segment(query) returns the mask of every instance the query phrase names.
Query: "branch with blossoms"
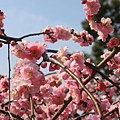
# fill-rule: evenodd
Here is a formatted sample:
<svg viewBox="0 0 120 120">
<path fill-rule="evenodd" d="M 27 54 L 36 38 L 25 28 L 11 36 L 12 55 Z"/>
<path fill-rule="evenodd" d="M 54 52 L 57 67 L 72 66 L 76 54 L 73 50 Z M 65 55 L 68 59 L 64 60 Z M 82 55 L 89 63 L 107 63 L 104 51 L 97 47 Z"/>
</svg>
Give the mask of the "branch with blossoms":
<svg viewBox="0 0 120 120">
<path fill-rule="evenodd" d="M 65 66 L 57 60 L 53 58 L 47 56 L 47 54 L 43 54 L 43 58 L 45 62 L 46 61 L 54 63 L 57 65 L 58 65 L 64 69 L 64 71 L 66 71 L 72 78 L 76 80 L 81 87 L 88 95 L 92 100 L 94 103 L 94 104 L 96 107 L 98 114 L 102 115 L 101 114 L 101 111 L 98 103 L 94 97 L 89 91 L 83 84 L 79 78 L 70 70 L 66 67 L 68 66 Z"/>
<path fill-rule="evenodd" d="M 5 116 L 10 116 L 10 115 L 14 118 L 18 119 L 19 120 L 25 120 L 23 119 L 19 116 L 17 115 L 4 110 L 1 110 L 0 108 L 0 113 L 7 115 Z"/>
<path fill-rule="evenodd" d="M 67 41 L 71 39 L 72 40 L 77 43 L 81 46 L 87 46 L 91 45 L 94 41 L 94 37 L 86 31 L 77 32 L 73 29 L 69 29 L 63 26 L 57 26 L 53 27 L 49 26 L 37 33 L 30 34 L 22 36 L 18 38 L 11 37 L 5 34 L 4 29 L 3 19 L 5 19 L 4 12 L 0 11 L 0 48 L 4 44 L 8 44 L 8 58 L 9 72 L 8 76 L 0 75 L 0 115 L 0 119 L 24 119 L 39 120 L 39 119 L 64 120 L 69 119 L 98 120 L 102 120 L 105 118 L 110 119 L 114 118 L 118 119 L 119 117 L 120 102 L 119 91 L 120 87 L 118 83 L 119 83 L 120 68 L 120 49 L 119 42 L 118 38 L 110 37 L 110 34 L 115 30 L 111 24 L 111 18 L 103 18 L 96 20 L 98 21 L 92 20 L 93 16 L 97 16 L 97 12 L 98 12 L 100 8 L 100 4 L 98 0 L 81 0 L 84 7 L 85 13 L 91 29 L 96 31 L 99 39 L 106 43 L 106 47 L 113 49 L 112 51 L 106 50 L 102 56 L 103 60 L 97 65 L 91 62 L 90 58 L 85 58 L 84 53 L 82 52 L 76 51 L 70 54 L 68 51 L 68 47 L 61 47 L 56 50 L 50 50 L 45 42 L 55 43 L 59 40 Z M 24 41 L 24 38 L 33 37 L 31 36 L 42 35 L 44 42 L 37 41 L 33 42 Z M 10 58 L 10 52 L 19 59 L 14 65 L 12 77 L 10 78 L 11 63 Z M 108 70 L 112 70 L 114 74 L 110 74 L 107 77 L 100 69 L 107 66 Z M 41 68 L 46 69 L 48 68 L 50 73 L 45 75 Z M 78 114 L 79 111 L 83 111 L 84 113 Z M 12 46 L 10 49 L 10 45 Z"/>
<path fill-rule="evenodd" d="M 55 113 L 51 119 L 52 120 L 56 120 L 59 116 L 64 110 L 67 106 L 72 100 L 72 97 L 70 95 L 69 98 L 66 100 L 64 100 L 64 103 L 59 110 Z"/>
</svg>

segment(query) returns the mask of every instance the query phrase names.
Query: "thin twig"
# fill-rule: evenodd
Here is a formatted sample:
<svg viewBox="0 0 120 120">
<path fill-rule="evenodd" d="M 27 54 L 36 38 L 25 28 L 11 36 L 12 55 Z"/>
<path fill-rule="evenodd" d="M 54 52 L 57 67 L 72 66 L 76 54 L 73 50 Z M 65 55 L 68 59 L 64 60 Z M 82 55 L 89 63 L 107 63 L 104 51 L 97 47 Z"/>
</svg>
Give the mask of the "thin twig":
<svg viewBox="0 0 120 120">
<path fill-rule="evenodd" d="M 11 70 L 10 57 L 10 53 L 9 48 L 10 50 L 10 44 L 8 44 L 8 75 L 9 87 L 9 101 L 11 101 L 10 90 L 11 83 L 10 82 L 10 78 Z M 9 105 L 9 111 L 10 109 L 10 103 Z"/>
<path fill-rule="evenodd" d="M 54 33 L 52 32 L 43 32 L 39 33 L 36 33 L 25 35 L 17 39 L 21 39 L 21 40 L 28 37 L 35 36 L 39 35 L 46 34 L 48 35 Z"/>
<path fill-rule="evenodd" d="M 107 113 L 103 116 L 105 118 L 110 115 L 110 114 L 115 112 L 115 111 L 118 112 L 118 117 L 119 119 L 120 120 L 120 116 L 119 115 L 118 108 L 116 108 L 111 111 Z"/>
<path fill-rule="evenodd" d="M 30 97 L 30 101 L 31 111 L 31 116 L 32 120 L 35 120 L 34 107 L 34 105 L 31 94 L 29 97 Z"/>
<path fill-rule="evenodd" d="M 11 116 L 19 120 L 25 120 L 20 117 L 21 116 L 16 115 L 13 113 L 3 110 L 0 109 L 0 113 L 4 114 L 8 116 L 11 114 Z"/>
<path fill-rule="evenodd" d="M 45 78 L 46 77 L 50 75 L 56 74 L 56 72 L 52 72 L 52 73 L 45 74 Z"/>
<path fill-rule="evenodd" d="M 120 89 L 119 85 L 115 83 L 111 80 L 104 74 L 100 71 L 99 71 L 98 67 L 96 67 L 91 64 L 87 62 L 83 63 L 91 69 L 98 73 L 104 78 L 110 82 L 112 84 L 117 87 L 118 90 L 120 90 Z"/>
<path fill-rule="evenodd" d="M 8 75 L 9 87 L 9 93 L 8 97 L 9 95 L 8 101 L 9 99 L 9 104 L 11 100 L 10 91 L 10 84 L 11 86 L 10 79 L 11 73 L 11 69 L 10 56 L 10 50 L 9 52 L 10 48 L 10 43 L 8 43 Z M 6 32 L 3 32 L 4 36 L 6 37 L 8 36 L 4 33 Z M 10 111 L 10 104 L 9 105 L 9 113 Z M 9 41 L 9 37 L 7 40 Z"/>
<path fill-rule="evenodd" d="M 10 41 L 14 40 L 15 42 L 19 41 L 23 41 L 21 40 L 28 37 L 35 36 L 45 34 L 49 35 L 53 33 L 54 32 L 40 32 L 42 33 L 38 33 L 28 34 L 18 38 L 6 36 L 4 35 L 0 35 L 0 39 L 6 40 L 8 42 L 1 41 L 6 44 L 9 43 L 10 43 Z"/>
</svg>

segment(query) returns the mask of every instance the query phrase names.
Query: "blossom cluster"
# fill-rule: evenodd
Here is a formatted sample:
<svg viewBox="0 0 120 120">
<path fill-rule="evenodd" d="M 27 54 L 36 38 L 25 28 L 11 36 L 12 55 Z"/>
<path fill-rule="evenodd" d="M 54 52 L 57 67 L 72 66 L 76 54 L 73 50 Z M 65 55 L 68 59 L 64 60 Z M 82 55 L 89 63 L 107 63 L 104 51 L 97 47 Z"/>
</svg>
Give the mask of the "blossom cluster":
<svg viewBox="0 0 120 120">
<path fill-rule="evenodd" d="M 38 41 L 34 42 L 29 42 L 22 40 L 18 41 L 10 40 L 11 47 L 10 52 L 19 59 L 14 66 L 13 71 L 12 78 L 8 78 L 4 75 L 0 75 L 0 109 L 6 111 L 13 114 L 18 116 L 25 120 L 33 119 L 40 120 L 49 120 L 54 117 L 57 111 L 59 111 L 70 97 L 73 97 L 69 104 L 65 107 L 63 111 L 57 118 L 57 120 L 62 120 L 73 119 L 77 116 L 82 120 L 99 120 L 103 117 L 108 120 L 116 119 L 119 117 L 117 111 L 110 113 L 108 113 L 112 111 L 116 108 L 120 109 L 119 85 L 116 85 L 119 83 L 120 67 L 120 53 L 118 50 L 115 55 L 106 62 L 106 66 L 108 67 L 108 70 L 113 70 L 113 74 L 109 74 L 108 78 L 106 78 L 110 80 L 108 82 L 105 77 L 94 73 L 97 72 L 84 63 L 89 63 L 91 66 L 96 68 L 94 63 L 89 58 L 85 58 L 84 52 L 76 51 L 72 53 L 68 53 L 68 47 L 59 47 L 56 53 L 49 56 L 49 50 L 47 50 L 48 46 L 43 42 Z M 119 41 L 118 38 L 113 37 L 107 42 L 108 35 L 114 31 L 110 18 L 101 18 L 101 20 L 96 21 L 92 20 L 92 16 L 96 15 L 100 8 L 100 4 L 98 0 L 81 0 L 84 5 L 84 9 L 86 14 L 86 17 L 92 30 L 95 30 L 98 34 L 98 38 L 107 43 L 107 48 L 118 48 Z M 74 29 L 69 29 L 66 27 L 60 25 L 54 27 L 48 26 L 42 30 L 43 36 L 43 41 L 54 43 L 60 40 L 66 41 L 71 39 L 76 42 L 81 46 L 87 46 L 91 45 L 94 40 L 93 36 L 84 30 L 80 32 L 75 32 Z M 0 10 L 0 27 L 1 29 L 4 25 L 2 21 L 5 17 L 3 12 Z M 105 59 L 113 53 L 107 49 L 101 57 Z M 5 116 L 4 114 L 0 113 L 0 120 L 9 120 L 10 118 L 7 113 Z M 49 72 L 54 72 L 47 75 L 41 69 L 49 69 Z M 99 103 L 98 108 L 94 103 L 95 99 Z M 80 116 L 79 112 L 83 111 L 83 116 Z M 91 79 L 87 82 L 86 83 L 87 78 Z M 75 78 L 80 79 L 77 82 Z M 99 71 L 99 65 L 97 69 Z M 54 62 L 50 59 L 55 60 Z M 70 74 L 72 73 L 75 77 Z M 94 76 L 90 78 L 93 74 Z M 101 111 L 101 114 L 98 112 Z M 107 112 L 109 115 L 107 116 Z"/>
<path fill-rule="evenodd" d="M 93 41 L 94 43 L 94 39 L 93 36 L 88 33 L 88 32 L 84 30 L 80 32 L 74 32 L 74 29 L 69 29 L 65 27 L 61 26 L 51 27 L 49 26 L 47 27 L 41 31 L 44 32 L 52 32 L 54 33 L 49 35 L 45 34 L 43 36 L 43 40 L 46 42 L 50 42 L 52 43 L 57 42 L 58 38 L 60 41 L 60 39 L 63 40 L 67 40 L 72 39 L 73 41 L 78 43 L 79 44 L 81 45 L 79 46 L 88 46 L 92 44 Z"/>
</svg>

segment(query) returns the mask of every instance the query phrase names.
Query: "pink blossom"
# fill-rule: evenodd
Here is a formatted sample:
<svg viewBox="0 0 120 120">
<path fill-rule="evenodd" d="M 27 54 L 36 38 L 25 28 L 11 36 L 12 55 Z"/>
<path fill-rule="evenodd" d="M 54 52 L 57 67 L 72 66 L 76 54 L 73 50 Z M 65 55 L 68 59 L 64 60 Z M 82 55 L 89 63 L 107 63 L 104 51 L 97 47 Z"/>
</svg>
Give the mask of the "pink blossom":
<svg viewBox="0 0 120 120">
<path fill-rule="evenodd" d="M 110 55 L 111 53 L 111 51 L 109 51 L 106 49 L 105 48 L 104 53 L 105 54 L 101 55 L 101 58 L 105 58 L 104 59 Z"/>
<path fill-rule="evenodd" d="M 18 103 L 26 109 L 30 109 L 30 101 L 28 99 L 22 98 L 23 99 L 19 99 L 18 102 Z"/>
<path fill-rule="evenodd" d="M 102 111 L 108 110 L 110 106 L 109 100 L 107 99 L 103 99 L 102 101 L 101 99 L 101 103 L 100 106 Z"/>
<path fill-rule="evenodd" d="M 52 102 L 57 105 L 59 105 L 63 104 L 65 97 L 66 96 L 65 93 L 59 90 L 55 90 L 54 92 L 53 90 L 52 98 Z"/>
<path fill-rule="evenodd" d="M 43 34 L 43 37 L 44 41 L 53 43 L 57 41 L 57 39 L 65 40 L 69 40 L 72 36 L 70 30 L 67 28 L 63 26 L 56 26 L 52 28 L 52 27 L 49 26 L 47 27 L 43 30 L 41 31 L 44 32 L 48 32 L 46 33 L 52 32 L 52 33 L 48 35 L 49 34 Z"/>
<path fill-rule="evenodd" d="M 90 15 L 94 15 L 97 14 L 100 8 L 100 4 L 98 0 L 87 0 L 84 5 L 84 9 L 86 13 L 86 14 Z"/>
<path fill-rule="evenodd" d="M 86 18 L 89 22 L 90 21 L 92 20 L 92 16 L 87 14 L 86 13 Z"/>
<path fill-rule="evenodd" d="M 115 62 L 119 65 L 120 63 L 120 52 L 118 52 L 114 57 Z"/>
<path fill-rule="evenodd" d="M 20 116 L 22 116 L 24 114 L 24 110 L 19 109 L 22 107 L 23 107 L 25 106 L 20 106 L 20 104 L 16 101 L 17 102 L 12 102 L 10 106 L 10 110 L 11 112 Z"/>
<path fill-rule="evenodd" d="M 119 75 L 120 75 L 120 66 L 118 66 L 118 68 L 114 70 L 114 74 Z"/>
<path fill-rule="evenodd" d="M 88 32 L 84 30 L 78 33 L 74 33 L 74 37 L 73 35 L 72 40 L 78 43 L 82 46 L 87 46 L 91 45 L 94 40 L 93 36 L 89 34 L 88 33 Z"/>
<path fill-rule="evenodd" d="M 40 78 L 40 74 L 38 70 L 39 70 L 39 67 L 38 66 L 34 64 L 35 65 L 31 64 L 33 65 L 29 64 L 27 65 L 25 65 L 25 66 L 21 68 L 20 72 L 23 78 L 26 79 L 32 79 L 30 80 L 35 79 L 39 79 Z"/>
<path fill-rule="evenodd" d="M 47 76 L 46 78 L 48 85 L 49 83 L 51 87 L 57 86 L 55 87 L 57 87 L 61 85 L 62 83 L 62 78 L 58 76 L 54 75 L 49 75 L 51 76 Z"/>
<path fill-rule="evenodd" d="M 31 59 L 35 58 L 36 60 L 40 59 L 40 58 L 42 55 L 46 50 L 47 46 L 43 43 L 39 41 L 35 41 L 37 42 L 31 42 L 27 44 L 27 48 L 29 52 L 28 54 L 28 58 Z"/>
<path fill-rule="evenodd" d="M 40 92 L 43 96 L 47 97 L 51 94 L 53 90 L 51 86 L 48 84 L 44 84 L 46 85 L 41 85 L 40 88 Z"/>
<path fill-rule="evenodd" d="M 112 47 L 118 46 L 119 42 L 119 39 L 114 37 L 112 37 L 107 44 L 107 46 L 110 48 L 114 48 Z"/>
<path fill-rule="evenodd" d="M 75 61 L 81 68 L 82 69 L 83 68 L 84 60 L 84 56 L 83 52 L 74 52 L 72 56 L 71 54 L 71 59 L 74 60 L 75 60 Z"/>
<path fill-rule="evenodd" d="M 53 31 L 55 36 L 56 36 L 57 39 L 68 40 L 72 37 L 72 36 L 68 28 L 66 28 L 63 26 L 58 26 L 54 27 Z"/>
<path fill-rule="evenodd" d="M 47 32 L 47 33 L 51 32 L 51 34 L 50 35 L 46 34 L 43 34 L 43 39 L 45 42 L 49 42 L 53 43 L 57 42 L 57 38 L 56 38 L 52 27 L 48 26 L 46 28 L 41 31 L 43 32 Z"/>
<path fill-rule="evenodd" d="M 67 49 L 68 51 L 68 47 L 67 46 L 63 48 L 61 47 L 58 48 L 58 53 L 57 51 L 58 56 L 57 56 L 59 60 L 62 60 L 60 61 L 65 62 L 67 59 L 68 53 Z"/>
<path fill-rule="evenodd" d="M 72 86 L 69 86 L 70 90 L 70 93 L 72 97 L 74 102 L 77 103 L 79 103 L 81 99 L 81 94 L 80 96 L 81 92 L 79 88 L 78 90 L 78 87 L 74 86 L 70 85 Z"/>
<path fill-rule="evenodd" d="M 36 107 L 35 105 L 35 112 L 39 114 L 42 114 L 43 110 L 42 110 L 41 106 L 37 105 Z"/>
<path fill-rule="evenodd" d="M 108 34 L 112 33 L 114 30 L 113 26 L 111 24 L 112 22 L 110 18 L 104 18 L 105 17 L 101 18 L 101 21 L 97 22 L 92 20 L 88 22 L 90 23 L 89 24 L 91 28 L 91 29 L 95 30 L 98 34 L 99 35 L 98 39 L 102 39 L 103 42 L 105 42 L 107 37 L 108 37 Z"/>
<path fill-rule="evenodd" d="M 81 70 L 82 74 L 87 75 L 93 74 L 92 73 L 92 69 L 91 69 L 84 64 L 84 66 L 82 72 Z M 89 63 L 91 63 L 90 59 L 88 58 L 86 61 Z"/>
<path fill-rule="evenodd" d="M 18 42 L 15 46 L 10 49 L 10 50 L 12 54 L 13 55 L 14 55 L 19 58 L 22 58 L 23 59 L 24 57 L 25 59 L 29 51 L 27 51 L 26 46 L 27 42 L 25 41 L 21 41 L 23 42 Z"/>
<path fill-rule="evenodd" d="M 9 89 L 9 85 L 8 80 L 5 76 L 5 78 L 0 79 L 0 92 L 5 92 Z"/>
<path fill-rule="evenodd" d="M 10 93 L 11 97 L 11 100 L 16 100 L 20 99 L 20 95 L 18 91 L 16 90 L 18 89 L 12 89 Z"/>
</svg>

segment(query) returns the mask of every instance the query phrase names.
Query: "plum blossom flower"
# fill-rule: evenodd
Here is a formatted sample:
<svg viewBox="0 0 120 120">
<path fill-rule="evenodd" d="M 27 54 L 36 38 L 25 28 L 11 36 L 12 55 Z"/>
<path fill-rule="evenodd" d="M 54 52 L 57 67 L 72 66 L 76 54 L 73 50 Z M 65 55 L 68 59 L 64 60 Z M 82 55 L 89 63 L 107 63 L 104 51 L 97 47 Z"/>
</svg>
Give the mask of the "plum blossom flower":
<svg viewBox="0 0 120 120">
<path fill-rule="evenodd" d="M 43 37 L 44 41 L 53 43 L 58 41 L 56 40 L 58 39 L 65 40 L 69 40 L 72 36 L 70 30 L 67 28 L 63 26 L 59 25 L 60 26 L 50 27 L 51 26 L 46 27 L 43 31 L 42 29 L 42 32 L 49 32 L 47 33 L 51 32 L 52 32 L 52 33 L 48 35 L 49 34 L 43 34 Z"/>
<path fill-rule="evenodd" d="M 90 28 L 94 30 L 98 33 L 99 36 L 98 39 L 102 39 L 103 42 L 105 42 L 107 37 L 108 37 L 108 34 L 112 33 L 114 30 L 113 26 L 111 24 L 112 22 L 110 18 L 103 18 L 105 17 L 101 18 L 101 21 L 97 22 L 99 21 L 92 21 L 94 20 L 89 21 Z"/>
<path fill-rule="evenodd" d="M 12 54 L 13 55 L 14 55 L 19 58 L 22 58 L 23 59 L 24 57 L 25 59 L 28 53 L 28 50 L 26 48 L 26 44 L 29 42 L 25 41 L 21 41 L 23 42 L 17 42 L 17 43 L 14 47 L 13 46 L 10 50 Z"/>
<path fill-rule="evenodd" d="M 20 72 L 23 78 L 26 79 L 30 79 L 28 80 L 33 79 L 39 79 L 40 77 L 40 72 L 38 71 L 39 67 L 38 66 L 34 64 L 35 65 L 27 64 L 29 65 L 25 65 L 25 66 L 21 68 Z"/>
<path fill-rule="evenodd" d="M 10 49 L 10 50 L 13 56 L 14 55 L 18 57 L 18 58 L 22 58 L 22 59 L 26 58 L 31 60 L 36 59 L 36 60 L 40 59 L 40 58 L 44 52 L 45 52 L 47 47 L 44 43 L 39 41 L 33 42 L 21 41 L 23 42 L 19 42 L 14 46 L 12 46 L 14 47 Z"/>
<path fill-rule="evenodd" d="M 100 5 L 99 0 L 87 0 L 86 2 L 85 0 L 84 9 L 86 13 L 86 14 L 90 15 L 94 15 L 97 14 L 100 8 Z"/>
<path fill-rule="evenodd" d="M 72 85 L 68 87 L 70 87 L 70 93 L 72 97 L 74 102 L 77 103 L 79 103 L 81 99 L 81 94 L 80 96 L 81 92 L 78 88 L 79 87 L 73 86 Z"/>
<path fill-rule="evenodd" d="M 5 92 L 9 89 L 9 85 L 8 80 L 5 76 L 4 78 L 0 79 L 0 92 Z"/>
<path fill-rule="evenodd" d="M 61 47 L 60 46 L 57 53 L 58 55 L 58 59 L 62 61 L 63 62 L 65 62 L 67 58 L 68 52 L 67 53 L 68 47 L 67 46 L 63 48 Z"/>
<path fill-rule="evenodd" d="M 28 55 L 28 59 L 32 59 L 35 58 L 36 60 L 40 59 L 40 58 L 44 52 L 45 52 L 47 47 L 43 42 L 37 41 L 35 42 L 31 42 L 27 44 L 27 48 L 29 52 Z"/>
<path fill-rule="evenodd" d="M 84 56 L 83 52 L 75 52 L 75 54 L 74 52 L 72 56 L 71 54 L 72 63 L 71 61 L 71 66 L 75 67 L 72 65 L 73 61 L 75 65 L 75 63 L 81 68 L 79 69 L 83 69 L 84 63 Z"/>
<path fill-rule="evenodd" d="M 14 89 L 19 90 L 20 87 L 23 86 L 31 86 L 31 81 L 29 80 L 24 80 L 21 78 L 13 78 L 12 80 L 12 84 L 13 88 L 16 88 Z"/>
<path fill-rule="evenodd" d="M 41 85 L 40 87 L 40 91 L 42 95 L 46 97 L 50 96 L 50 94 L 51 94 L 53 90 L 51 86 L 48 84 L 44 84 L 46 85 Z"/>
<path fill-rule="evenodd" d="M 68 40 L 72 37 L 71 33 L 70 33 L 69 29 L 63 26 L 58 26 L 54 27 L 53 31 L 57 39 Z"/>
<path fill-rule="evenodd" d="M 91 45 L 94 40 L 93 36 L 88 33 L 88 32 L 84 30 L 82 31 L 77 33 L 76 32 L 72 38 L 72 40 L 78 43 L 82 46 L 87 46 Z"/>
<path fill-rule="evenodd" d="M 118 46 L 119 42 L 119 39 L 114 37 L 112 37 L 107 44 L 107 46 L 110 48 L 114 48 L 112 47 Z"/>
<path fill-rule="evenodd" d="M 47 26 L 46 28 L 41 31 L 44 32 L 50 33 L 51 31 L 51 34 L 47 35 L 49 34 L 43 34 L 43 39 L 45 42 L 49 42 L 53 43 L 57 42 L 57 39 L 53 33 L 54 33 L 53 28 L 51 26 Z"/>
<path fill-rule="evenodd" d="M 54 92 L 53 90 L 52 98 L 52 102 L 57 105 L 59 105 L 63 104 L 64 100 L 66 96 L 67 95 L 63 92 L 59 90 L 55 90 Z"/>
</svg>

